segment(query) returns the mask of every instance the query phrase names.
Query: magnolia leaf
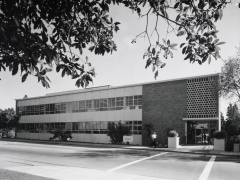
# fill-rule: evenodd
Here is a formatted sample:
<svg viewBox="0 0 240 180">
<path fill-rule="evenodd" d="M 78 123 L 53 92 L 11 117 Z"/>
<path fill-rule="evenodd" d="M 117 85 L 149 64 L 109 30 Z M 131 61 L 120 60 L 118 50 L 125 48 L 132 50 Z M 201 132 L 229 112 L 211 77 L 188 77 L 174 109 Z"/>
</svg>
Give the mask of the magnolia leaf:
<svg viewBox="0 0 240 180">
<path fill-rule="evenodd" d="M 183 59 L 186 60 L 192 56 L 192 54 L 190 53 Z"/>
<path fill-rule="evenodd" d="M 152 54 L 155 55 L 155 51 L 156 52 L 154 47 L 153 49 L 152 47 Z"/>
<path fill-rule="evenodd" d="M 170 46 L 170 40 L 168 38 L 167 43 L 167 45 Z"/>
<path fill-rule="evenodd" d="M 181 49 L 184 44 L 185 46 L 185 43 L 182 43 L 180 46 Z"/>
<path fill-rule="evenodd" d="M 180 31 L 177 33 L 177 36 L 181 36 L 185 34 L 187 32 L 184 30 Z"/>
<path fill-rule="evenodd" d="M 29 72 L 25 73 L 22 77 L 22 82 L 25 82 L 26 78 L 27 80 L 28 73 Z"/>
<path fill-rule="evenodd" d="M 164 63 L 159 67 L 162 68 L 166 66 L 166 63 Z"/>
<path fill-rule="evenodd" d="M 208 60 L 209 65 L 211 62 L 211 55 L 209 55 Z"/>
<path fill-rule="evenodd" d="M 180 2 L 178 2 L 174 5 L 174 9 L 176 9 L 179 5 Z"/>
<path fill-rule="evenodd" d="M 152 71 L 154 72 L 156 68 L 154 64 L 152 67 Z"/>
<path fill-rule="evenodd" d="M 18 71 L 18 67 L 19 63 L 18 62 L 14 62 L 13 64 L 12 75 L 16 75 Z"/>
<path fill-rule="evenodd" d="M 90 48 L 89 46 L 89 50 L 92 52 L 95 48 L 95 46 L 91 46 Z"/>
<path fill-rule="evenodd" d="M 226 43 L 224 42 L 220 42 L 215 45 L 221 45 Z"/>
<path fill-rule="evenodd" d="M 158 69 L 155 73 L 154 78 L 156 79 L 158 75 Z"/>
<path fill-rule="evenodd" d="M 216 44 L 219 40 L 220 39 L 215 39 L 213 42 L 213 44 Z"/>
</svg>

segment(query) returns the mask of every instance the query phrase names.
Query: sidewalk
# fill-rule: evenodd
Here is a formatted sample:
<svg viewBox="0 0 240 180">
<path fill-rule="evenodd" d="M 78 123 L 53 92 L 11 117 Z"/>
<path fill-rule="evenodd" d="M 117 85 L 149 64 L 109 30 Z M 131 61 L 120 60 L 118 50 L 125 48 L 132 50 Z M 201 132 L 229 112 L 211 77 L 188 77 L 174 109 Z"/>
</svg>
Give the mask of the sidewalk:
<svg viewBox="0 0 240 180">
<path fill-rule="evenodd" d="M 154 148 L 143 146 L 126 145 L 106 144 L 92 143 L 78 142 L 74 142 L 68 141 L 70 142 L 51 141 L 39 140 L 27 139 L 23 139 L 13 138 L 15 139 L 7 138 L 2 138 L 0 141 L 22 142 L 28 143 L 47 144 L 57 145 L 72 146 L 76 146 L 95 147 L 116 148 L 130 149 L 141 150 L 146 150 L 159 151 L 170 152 L 189 153 L 197 154 L 216 155 L 238 156 L 240 156 L 240 152 L 239 152 L 217 151 L 213 149 L 213 145 L 183 145 L 176 149 L 168 148 Z"/>
</svg>

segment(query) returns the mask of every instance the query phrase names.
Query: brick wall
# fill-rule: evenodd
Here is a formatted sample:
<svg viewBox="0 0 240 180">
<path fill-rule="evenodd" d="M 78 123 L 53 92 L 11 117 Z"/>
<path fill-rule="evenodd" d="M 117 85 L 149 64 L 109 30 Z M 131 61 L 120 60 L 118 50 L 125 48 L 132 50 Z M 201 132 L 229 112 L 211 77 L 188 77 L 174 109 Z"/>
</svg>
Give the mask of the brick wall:
<svg viewBox="0 0 240 180">
<path fill-rule="evenodd" d="M 187 80 L 178 80 L 176 81 L 172 81 L 143 85 L 143 118 L 142 123 L 152 123 L 157 134 L 157 141 L 161 144 L 167 144 L 167 140 L 166 133 L 163 131 L 168 128 L 172 128 L 176 129 L 180 137 L 185 137 L 185 124 L 182 118 L 187 116 Z M 147 137 L 147 133 L 143 130 L 142 139 L 143 145 L 149 146 L 151 139 Z"/>
</svg>

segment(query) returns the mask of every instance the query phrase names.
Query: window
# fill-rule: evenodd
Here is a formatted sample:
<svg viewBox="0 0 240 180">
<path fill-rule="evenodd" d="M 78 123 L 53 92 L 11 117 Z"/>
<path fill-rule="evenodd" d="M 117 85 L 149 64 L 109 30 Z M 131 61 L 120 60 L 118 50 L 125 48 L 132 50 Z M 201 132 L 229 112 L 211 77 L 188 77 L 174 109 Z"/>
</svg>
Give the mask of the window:
<svg viewBox="0 0 240 180">
<path fill-rule="evenodd" d="M 72 125 L 72 133 L 78 133 L 79 127 L 79 123 L 77 122 L 73 122 Z"/>
<path fill-rule="evenodd" d="M 30 115 L 31 109 L 31 107 L 30 106 L 26 106 L 26 115 Z"/>
<path fill-rule="evenodd" d="M 39 123 L 34 123 L 34 133 L 39 133 L 39 129 L 40 131 L 39 127 Z"/>
<path fill-rule="evenodd" d="M 115 98 L 108 98 L 108 110 L 115 110 Z"/>
<path fill-rule="evenodd" d="M 86 107 L 87 111 L 92 111 L 92 100 L 87 100 L 86 103 Z"/>
<path fill-rule="evenodd" d="M 65 123 L 65 130 L 68 131 L 72 131 L 72 122 L 69 122 Z"/>
<path fill-rule="evenodd" d="M 39 133 L 43 133 L 44 131 L 43 132 L 43 127 L 44 123 L 39 123 L 38 125 L 38 129 L 37 129 Z"/>
<path fill-rule="evenodd" d="M 86 102 L 84 101 L 79 101 L 79 112 L 86 112 Z"/>
<path fill-rule="evenodd" d="M 100 122 L 92 122 L 93 135 L 94 134 L 99 134 L 100 124 Z"/>
<path fill-rule="evenodd" d="M 133 134 L 142 134 L 142 121 L 133 121 Z"/>
<path fill-rule="evenodd" d="M 73 101 L 75 102 L 68 102 L 67 105 L 67 112 L 70 113 L 75 112 L 79 112 L 79 102 L 77 101 Z"/>
<path fill-rule="evenodd" d="M 61 103 L 61 106 L 60 113 L 66 113 L 66 103 Z"/>
<path fill-rule="evenodd" d="M 79 105 L 78 101 L 71 102 L 73 103 L 72 111 L 75 112 L 79 112 Z"/>
<path fill-rule="evenodd" d="M 34 115 L 34 113 L 35 109 L 34 106 L 30 106 L 30 115 Z"/>
<path fill-rule="evenodd" d="M 133 122 L 131 121 L 125 121 L 126 126 L 130 129 L 131 134 L 134 132 L 132 131 L 133 129 Z"/>
<path fill-rule="evenodd" d="M 35 132 L 34 123 L 29 123 L 29 131 L 30 133 L 34 133 Z"/>
<path fill-rule="evenodd" d="M 107 134 L 108 126 L 108 122 L 104 121 L 105 122 L 100 122 L 100 134 Z"/>
<path fill-rule="evenodd" d="M 94 102 L 94 109 L 95 111 L 99 111 L 100 106 L 100 102 L 99 99 L 95 99 Z"/>
<path fill-rule="evenodd" d="M 135 106 L 132 105 L 134 105 L 133 96 L 127 96 L 126 99 L 126 106 L 130 108 L 128 109 L 135 109 Z"/>
<path fill-rule="evenodd" d="M 116 100 L 116 110 L 120 110 L 123 109 L 124 103 L 124 98 L 122 97 L 117 97 Z"/>
<path fill-rule="evenodd" d="M 51 132 L 56 130 L 54 126 L 54 123 L 49 123 L 48 126 L 48 131 Z"/>
<path fill-rule="evenodd" d="M 138 96 L 134 96 L 134 104 L 136 107 L 137 105 L 139 109 L 142 109 L 142 96 L 140 95 Z"/>
<path fill-rule="evenodd" d="M 60 129 L 62 130 L 66 130 L 66 123 L 60 123 Z M 66 106 L 65 105 L 65 107 L 66 107 Z"/>
<path fill-rule="evenodd" d="M 87 134 L 91 134 L 91 122 L 85 122 L 85 133 Z"/>
<path fill-rule="evenodd" d="M 34 108 L 34 113 L 35 115 L 39 115 L 40 113 L 40 109 L 39 105 L 35 105 Z"/>
<path fill-rule="evenodd" d="M 55 112 L 53 113 L 57 114 L 61 113 L 61 104 L 59 103 L 57 104 L 55 104 Z"/>
<path fill-rule="evenodd" d="M 107 111 L 107 99 L 100 99 L 100 111 Z"/>
<path fill-rule="evenodd" d="M 85 133 L 85 123 L 84 122 L 80 122 L 79 125 L 79 133 Z"/>
<path fill-rule="evenodd" d="M 72 113 L 73 111 L 73 102 L 68 102 L 67 105 L 67 113 Z"/>
<path fill-rule="evenodd" d="M 44 114 L 45 112 L 45 106 L 44 105 L 40 105 L 39 108 L 39 114 Z"/>
<path fill-rule="evenodd" d="M 25 107 L 24 106 L 20 106 L 19 108 L 18 106 L 18 113 L 22 115 L 25 115 Z"/>
<path fill-rule="evenodd" d="M 43 123 L 43 132 L 46 132 L 44 133 L 48 132 L 49 134 L 50 130 L 50 124 L 48 123 Z"/>
<path fill-rule="evenodd" d="M 66 103 L 56 103 L 58 104 L 54 104 L 54 108 L 51 110 L 52 107 L 51 106 L 50 104 L 50 111 L 53 111 L 54 109 L 54 113 L 57 114 L 62 113 L 66 113 Z"/>
<path fill-rule="evenodd" d="M 54 114 L 55 104 L 46 104 L 45 106 L 46 114 Z"/>
</svg>

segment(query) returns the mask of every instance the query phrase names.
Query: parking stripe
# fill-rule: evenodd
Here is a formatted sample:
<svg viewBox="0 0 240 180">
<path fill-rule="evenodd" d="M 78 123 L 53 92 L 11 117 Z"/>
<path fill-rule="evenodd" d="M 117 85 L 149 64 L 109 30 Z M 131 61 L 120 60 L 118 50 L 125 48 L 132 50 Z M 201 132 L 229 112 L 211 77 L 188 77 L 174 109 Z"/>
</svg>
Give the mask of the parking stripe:
<svg viewBox="0 0 240 180">
<path fill-rule="evenodd" d="M 140 159 L 136 161 L 131 162 L 120 166 L 118 166 L 114 168 L 107 170 L 107 172 L 112 172 L 123 168 L 131 165 L 134 164 L 138 163 L 145 160 L 153 158 L 159 156 L 163 155 L 169 152 L 165 152 L 163 153 L 157 154 L 152 156 Z"/>
<path fill-rule="evenodd" d="M 216 156 L 212 156 L 204 169 L 200 177 L 199 176 L 199 180 L 207 180 L 213 165 L 216 158 Z"/>
</svg>

